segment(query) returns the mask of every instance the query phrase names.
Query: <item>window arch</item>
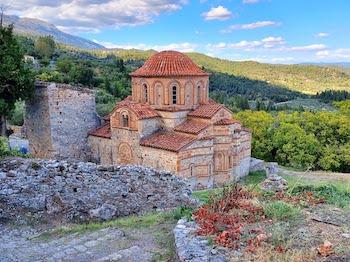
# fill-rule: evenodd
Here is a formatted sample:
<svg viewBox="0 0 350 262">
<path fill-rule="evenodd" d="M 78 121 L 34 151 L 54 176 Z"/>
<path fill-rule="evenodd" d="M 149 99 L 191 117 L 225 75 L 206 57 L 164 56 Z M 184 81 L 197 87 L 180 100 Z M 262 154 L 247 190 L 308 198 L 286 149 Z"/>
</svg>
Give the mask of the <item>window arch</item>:
<svg viewBox="0 0 350 262">
<path fill-rule="evenodd" d="M 216 162 L 216 166 L 217 170 L 223 170 L 224 168 L 224 154 L 220 152 L 218 154 L 217 152 Z"/>
<path fill-rule="evenodd" d="M 177 102 L 178 99 L 177 98 L 177 87 L 178 86 L 174 85 L 172 87 L 172 104 L 177 104 L 178 100 Z"/>
<path fill-rule="evenodd" d="M 147 84 L 143 84 L 143 100 L 144 102 L 148 102 L 148 88 Z"/>
<path fill-rule="evenodd" d="M 192 163 L 190 166 L 190 175 L 191 177 L 194 176 L 194 166 Z"/>
<path fill-rule="evenodd" d="M 212 175 L 213 173 L 213 167 L 212 163 L 209 163 L 208 168 L 208 175 Z"/>
<path fill-rule="evenodd" d="M 122 112 L 122 120 L 121 118 L 122 122 L 121 120 L 122 127 L 129 127 L 129 118 L 128 114 L 124 112 L 123 114 Z"/>
<path fill-rule="evenodd" d="M 201 101 L 201 87 L 199 84 L 197 87 L 197 103 L 199 104 Z"/>
</svg>

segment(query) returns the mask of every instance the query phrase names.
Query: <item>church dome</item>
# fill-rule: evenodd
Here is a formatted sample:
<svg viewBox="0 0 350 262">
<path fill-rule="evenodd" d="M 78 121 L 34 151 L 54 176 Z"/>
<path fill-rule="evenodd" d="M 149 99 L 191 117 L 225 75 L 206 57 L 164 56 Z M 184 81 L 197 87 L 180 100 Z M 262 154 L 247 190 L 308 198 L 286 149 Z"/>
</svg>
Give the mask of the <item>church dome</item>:
<svg viewBox="0 0 350 262">
<path fill-rule="evenodd" d="M 181 76 L 209 76 L 210 74 L 205 72 L 200 68 L 186 55 L 180 52 L 174 51 L 163 51 L 153 55 L 146 61 L 142 67 L 130 74 L 131 76 L 148 77 L 158 77 Z"/>
</svg>

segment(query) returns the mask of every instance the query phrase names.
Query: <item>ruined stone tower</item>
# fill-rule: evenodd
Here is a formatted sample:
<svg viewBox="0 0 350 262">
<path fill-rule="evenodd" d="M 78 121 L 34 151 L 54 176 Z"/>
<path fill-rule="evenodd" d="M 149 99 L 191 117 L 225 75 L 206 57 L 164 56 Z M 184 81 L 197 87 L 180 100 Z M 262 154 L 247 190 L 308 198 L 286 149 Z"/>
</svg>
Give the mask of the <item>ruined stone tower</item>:
<svg viewBox="0 0 350 262">
<path fill-rule="evenodd" d="M 95 97 L 94 91 L 89 89 L 63 84 L 37 82 L 35 94 L 33 99 L 26 103 L 25 126 L 26 132 L 29 142 L 29 150 L 31 154 L 37 157 L 54 158 L 71 158 L 83 160 L 90 160 L 90 152 L 87 140 L 88 131 L 95 128 L 100 124 L 99 118 L 96 112 Z"/>
</svg>

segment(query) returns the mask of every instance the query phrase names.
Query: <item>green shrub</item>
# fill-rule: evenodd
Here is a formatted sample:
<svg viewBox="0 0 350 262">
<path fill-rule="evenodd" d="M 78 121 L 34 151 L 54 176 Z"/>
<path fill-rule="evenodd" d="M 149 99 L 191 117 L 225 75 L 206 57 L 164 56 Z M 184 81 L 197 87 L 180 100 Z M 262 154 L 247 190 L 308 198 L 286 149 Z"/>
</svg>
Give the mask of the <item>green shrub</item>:
<svg viewBox="0 0 350 262">
<path fill-rule="evenodd" d="M 288 203 L 281 201 L 274 201 L 269 203 L 264 206 L 264 212 L 266 216 L 275 220 L 279 220 L 295 218 L 296 217 L 300 214 L 300 210 L 292 205 Z"/>
<path fill-rule="evenodd" d="M 177 220 L 178 220 L 184 217 L 185 218 L 188 220 L 192 220 L 192 216 L 193 208 L 186 206 L 180 206 L 172 211 L 173 218 Z"/>
<path fill-rule="evenodd" d="M 22 126 L 24 121 L 24 102 L 22 101 L 18 101 L 15 103 L 15 107 L 9 119 L 9 123 L 12 125 Z"/>
<path fill-rule="evenodd" d="M 329 204 L 337 205 L 337 206 L 342 208 L 346 207 L 350 207 L 350 186 L 348 190 L 343 190 L 334 185 L 328 184 L 330 185 L 322 185 L 318 186 L 310 185 L 299 185 L 293 188 L 291 192 L 291 194 L 295 195 L 299 194 L 303 192 L 312 192 L 316 198 L 323 198 Z"/>
<path fill-rule="evenodd" d="M 7 138 L 3 137 L 0 136 L 0 157 L 3 157 L 10 154 L 10 151 Z"/>
</svg>

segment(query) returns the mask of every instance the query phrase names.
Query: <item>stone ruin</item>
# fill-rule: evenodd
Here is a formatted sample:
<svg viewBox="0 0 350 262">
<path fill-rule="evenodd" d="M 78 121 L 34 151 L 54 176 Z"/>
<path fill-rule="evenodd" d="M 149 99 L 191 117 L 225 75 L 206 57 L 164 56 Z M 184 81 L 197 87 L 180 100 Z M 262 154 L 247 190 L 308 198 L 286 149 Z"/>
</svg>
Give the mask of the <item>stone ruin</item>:
<svg viewBox="0 0 350 262">
<path fill-rule="evenodd" d="M 287 181 L 285 179 L 278 175 L 278 163 L 274 162 L 268 162 L 265 167 L 266 173 L 266 178 L 260 185 L 261 188 L 265 190 L 274 191 L 283 191 L 287 189 L 288 185 Z"/>
<path fill-rule="evenodd" d="M 24 125 L 25 133 L 29 141 L 29 150 L 30 154 L 36 157 L 49 158 L 72 158 L 85 161 L 89 161 L 91 157 L 91 152 L 88 143 L 88 132 L 100 125 L 100 119 L 96 112 L 95 95 L 94 90 L 65 84 L 50 83 L 37 81 L 35 93 L 32 100 L 26 102 Z"/>
<path fill-rule="evenodd" d="M 27 217 L 32 217 L 39 221 L 59 220 L 63 222 L 70 221 L 109 220 L 117 217 L 153 211 L 170 209 L 182 205 L 194 205 L 197 203 L 190 197 L 191 191 L 185 182 L 168 172 L 159 172 L 154 169 L 131 165 L 123 166 L 101 166 L 91 163 L 78 162 L 65 160 L 60 161 L 54 160 L 10 158 L 0 161 L 0 220 L 4 221 Z"/>
</svg>

